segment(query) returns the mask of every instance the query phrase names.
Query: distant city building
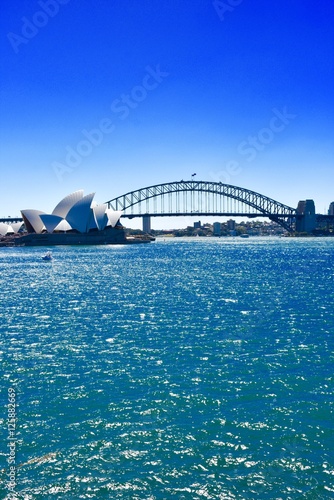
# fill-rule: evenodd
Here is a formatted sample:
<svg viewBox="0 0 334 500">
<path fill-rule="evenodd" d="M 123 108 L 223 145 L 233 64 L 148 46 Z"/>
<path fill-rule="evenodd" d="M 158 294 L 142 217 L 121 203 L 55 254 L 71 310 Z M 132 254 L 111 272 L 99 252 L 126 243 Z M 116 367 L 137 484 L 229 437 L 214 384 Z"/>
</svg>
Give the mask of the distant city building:
<svg viewBox="0 0 334 500">
<path fill-rule="evenodd" d="M 331 202 L 329 206 L 328 215 L 329 215 L 333 216 L 334 214 L 334 201 L 332 202 Z"/>
<path fill-rule="evenodd" d="M 194 225 L 194 229 L 200 229 L 201 227 L 201 222 L 199 221 L 197 222 L 195 222 Z"/>
<path fill-rule="evenodd" d="M 221 234 L 221 223 L 219 222 L 214 222 L 213 225 L 213 235 L 216 236 L 220 236 Z"/>
<path fill-rule="evenodd" d="M 227 228 L 230 230 L 235 230 L 235 220 L 230 219 L 230 220 L 227 221 Z"/>
</svg>

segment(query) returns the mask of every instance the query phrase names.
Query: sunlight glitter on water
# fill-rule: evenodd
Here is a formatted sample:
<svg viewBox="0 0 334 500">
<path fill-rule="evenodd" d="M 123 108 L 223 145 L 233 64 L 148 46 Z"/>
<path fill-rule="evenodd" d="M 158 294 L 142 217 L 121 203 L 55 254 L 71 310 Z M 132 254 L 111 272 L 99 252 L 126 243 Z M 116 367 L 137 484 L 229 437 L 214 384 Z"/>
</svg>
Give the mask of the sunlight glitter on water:
<svg viewBox="0 0 334 500">
<path fill-rule="evenodd" d="M 14 385 L 18 395 L 18 459 L 21 464 L 18 489 L 27 498 L 111 498 L 161 498 L 294 498 L 303 495 L 318 499 L 330 491 L 332 416 L 334 314 L 330 299 L 333 293 L 334 242 L 328 240 L 250 239 L 241 242 L 198 238 L 194 241 L 168 241 L 146 246 L 114 248 L 64 247 L 55 249 L 53 266 L 40 266 L 38 249 L 8 249 L 0 257 L 0 279 L 3 296 L 0 352 L 5 388 Z M 6 450 L 1 450 L 1 456 L 5 468 Z"/>
</svg>

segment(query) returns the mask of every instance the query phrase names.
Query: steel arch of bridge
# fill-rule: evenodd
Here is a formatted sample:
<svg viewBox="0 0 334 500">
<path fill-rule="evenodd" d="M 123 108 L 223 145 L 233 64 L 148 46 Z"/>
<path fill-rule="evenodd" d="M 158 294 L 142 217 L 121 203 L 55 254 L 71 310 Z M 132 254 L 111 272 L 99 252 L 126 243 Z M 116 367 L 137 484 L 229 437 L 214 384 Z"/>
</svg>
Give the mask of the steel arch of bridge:
<svg viewBox="0 0 334 500">
<path fill-rule="evenodd" d="M 208 215 L 262 217 L 267 217 L 281 225 L 292 232 L 296 213 L 296 209 L 251 190 L 232 185 L 208 181 L 183 181 L 178 181 L 150 186 L 130 192 L 106 202 L 109 208 L 123 211 L 123 217 L 131 218 L 149 216 L 203 216 Z"/>
</svg>

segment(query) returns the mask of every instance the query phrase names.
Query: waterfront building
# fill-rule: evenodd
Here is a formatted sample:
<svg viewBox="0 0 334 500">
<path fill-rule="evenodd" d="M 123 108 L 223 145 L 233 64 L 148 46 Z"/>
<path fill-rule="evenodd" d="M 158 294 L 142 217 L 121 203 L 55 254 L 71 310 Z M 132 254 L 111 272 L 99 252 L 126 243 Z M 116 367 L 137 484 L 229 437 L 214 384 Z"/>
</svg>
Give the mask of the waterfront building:
<svg viewBox="0 0 334 500">
<path fill-rule="evenodd" d="M 331 202 L 329 206 L 328 215 L 334 216 L 334 201 L 332 202 Z"/>
<path fill-rule="evenodd" d="M 235 230 L 235 220 L 230 219 L 230 220 L 227 221 L 227 226 L 228 230 L 233 231 Z"/>
<path fill-rule="evenodd" d="M 82 245 L 115 244 L 136 243 L 150 241 L 152 239 L 147 239 L 127 238 L 122 224 L 120 223 L 121 211 L 115 211 L 108 208 L 107 204 L 98 205 L 93 199 L 95 192 L 84 196 L 83 189 L 70 194 L 61 200 L 50 214 L 34 209 L 26 209 L 21 211 L 22 216 L 26 230 L 25 234 L 15 240 L 16 245 L 30 246 L 41 245 Z"/>
<path fill-rule="evenodd" d="M 220 236 L 221 234 L 221 223 L 219 222 L 214 222 L 213 225 L 213 235 L 216 236 Z"/>
<path fill-rule="evenodd" d="M 80 233 L 87 233 L 92 230 L 96 230 L 103 231 L 107 226 L 115 227 L 119 222 L 121 212 L 108 209 L 106 204 L 99 205 L 93 201 L 95 193 L 83 196 L 83 189 L 70 194 L 61 200 L 54 209 L 52 213 L 48 214 L 39 210 L 31 209 L 21 210 L 22 217 L 27 231 L 29 233 L 41 234 L 46 232 L 49 233 L 65 233 L 69 231 Z"/>
</svg>

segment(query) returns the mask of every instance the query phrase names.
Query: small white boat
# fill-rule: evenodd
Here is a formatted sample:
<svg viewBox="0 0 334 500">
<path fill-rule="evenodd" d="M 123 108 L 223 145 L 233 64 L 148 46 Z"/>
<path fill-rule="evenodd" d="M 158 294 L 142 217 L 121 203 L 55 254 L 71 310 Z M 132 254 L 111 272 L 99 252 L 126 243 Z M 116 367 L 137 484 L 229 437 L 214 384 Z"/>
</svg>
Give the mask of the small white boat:
<svg viewBox="0 0 334 500">
<path fill-rule="evenodd" d="M 42 259 L 46 261 L 51 261 L 52 259 L 52 255 L 50 251 L 48 251 L 43 257 L 42 255 Z"/>
</svg>

